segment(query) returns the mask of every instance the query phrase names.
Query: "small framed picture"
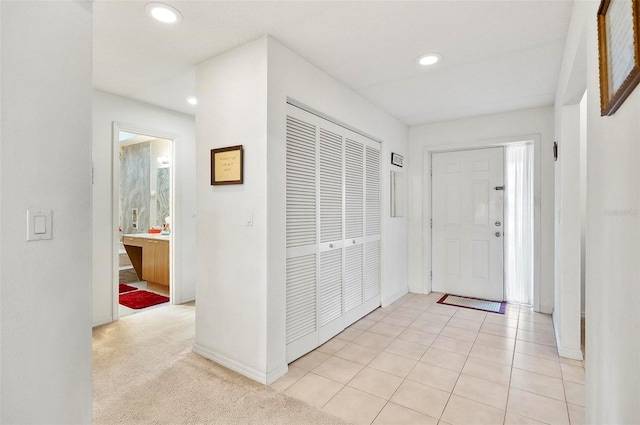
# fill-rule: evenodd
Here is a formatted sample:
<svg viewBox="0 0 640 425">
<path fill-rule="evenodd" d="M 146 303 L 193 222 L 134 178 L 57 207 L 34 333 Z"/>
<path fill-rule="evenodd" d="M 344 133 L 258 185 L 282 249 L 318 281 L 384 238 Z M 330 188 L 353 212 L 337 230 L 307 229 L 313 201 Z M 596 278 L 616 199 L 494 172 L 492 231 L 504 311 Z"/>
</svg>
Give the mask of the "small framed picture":
<svg viewBox="0 0 640 425">
<path fill-rule="evenodd" d="M 392 152 L 391 155 L 391 164 L 399 167 L 403 167 L 403 156 L 400 155 Z"/>
<path fill-rule="evenodd" d="M 243 184 L 243 145 L 237 145 L 228 147 L 211 149 L 211 185 L 220 185 Z"/>
<path fill-rule="evenodd" d="M 639 16 L 640 8 L 637 0 L 602 0 L 597 14 L 598 26 L 599 72 L 600 81 L 601 115 L 606 116 L 613 115 L 640 82 L 640 49 Z"/>
</svg>

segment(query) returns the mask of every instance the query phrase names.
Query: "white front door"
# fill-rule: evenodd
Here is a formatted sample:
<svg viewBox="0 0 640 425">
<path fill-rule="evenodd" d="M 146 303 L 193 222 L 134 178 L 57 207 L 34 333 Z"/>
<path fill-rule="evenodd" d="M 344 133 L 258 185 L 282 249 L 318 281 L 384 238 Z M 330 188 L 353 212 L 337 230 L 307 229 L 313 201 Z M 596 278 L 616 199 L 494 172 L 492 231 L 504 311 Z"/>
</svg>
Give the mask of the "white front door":
<svg viewBox="0 0 640 425">
<path fill-rule="evenodd" d="M 438 153 L 432 154 L 432 291 L 491 300 L 504 300 L 503 246 L 504 156 L 503 147 Z"/>
</svg>

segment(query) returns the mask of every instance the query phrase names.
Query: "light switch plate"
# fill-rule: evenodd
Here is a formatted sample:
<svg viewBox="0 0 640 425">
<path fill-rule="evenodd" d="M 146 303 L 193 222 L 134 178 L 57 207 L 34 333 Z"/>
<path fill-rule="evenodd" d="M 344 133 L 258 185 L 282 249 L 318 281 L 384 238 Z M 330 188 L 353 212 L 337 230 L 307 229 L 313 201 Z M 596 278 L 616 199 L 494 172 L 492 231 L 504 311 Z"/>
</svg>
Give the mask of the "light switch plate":
<svg viewBox="0 0 640 425">
<path fill-rule="evenodd" d="M 48 240 L 52 239 L 52 210 L 27 210 L 27 241 L 31 241 Z"/>
</svg>

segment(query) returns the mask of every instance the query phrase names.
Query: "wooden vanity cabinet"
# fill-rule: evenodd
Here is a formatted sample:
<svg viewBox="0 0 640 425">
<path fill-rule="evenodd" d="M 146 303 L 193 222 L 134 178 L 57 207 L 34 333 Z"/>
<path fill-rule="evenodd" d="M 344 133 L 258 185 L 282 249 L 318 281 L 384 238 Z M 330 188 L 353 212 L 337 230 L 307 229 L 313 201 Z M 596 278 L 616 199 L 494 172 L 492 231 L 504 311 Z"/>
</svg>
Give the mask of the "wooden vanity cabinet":
<svg viewBox="0 0 640 425">
<path fill-rule="evenodd" d="M 169 286 L 169 242 L 162 240 L 154 240 L 146 239 L 143 247 L 142 264 L 142 278 L 144 280 L 162 285 Z"/>
<path fill-rule="evenodd" d="M 123 241 L 124 245 L 139 278 L 146 281 L 150 289 L 155 289 L 168 292 L 170 284 L 170 259 L 169 240 L 140 237 L 136 237 L 124 236 Z"/>
</svg>

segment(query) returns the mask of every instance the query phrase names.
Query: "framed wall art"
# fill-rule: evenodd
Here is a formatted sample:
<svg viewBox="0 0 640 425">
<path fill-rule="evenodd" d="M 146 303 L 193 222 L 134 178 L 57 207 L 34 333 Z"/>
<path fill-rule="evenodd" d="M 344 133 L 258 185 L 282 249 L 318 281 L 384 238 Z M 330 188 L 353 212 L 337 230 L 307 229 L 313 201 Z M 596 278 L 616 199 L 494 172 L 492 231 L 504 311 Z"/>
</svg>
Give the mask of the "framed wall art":
<svg viewBox="0 0 640 425">
<path fill-rule="evenodd" d="M 597 13 L 598 29 L 599 65 L 601 108 L 601 116 L 612 116 L 640 82 L 640 41 L 638 23 L 638 14 L 639 8 L 637 0 L 602 0 Z"/>
<path fill-rule="evenodd" d="M 220 185 L 243 184 L 243 145 L 237 145 L 228 147 L 211 149 L 211 185 Z"/>
<path fill-rule="evenodd" d="M 404 160 L 403 156 L 402 156 L 397 153 L 392 152 L 391 155 L 391 164 L 392 164 L 399 167 L 403 167 L 403 160 Z"/>
</svg>

